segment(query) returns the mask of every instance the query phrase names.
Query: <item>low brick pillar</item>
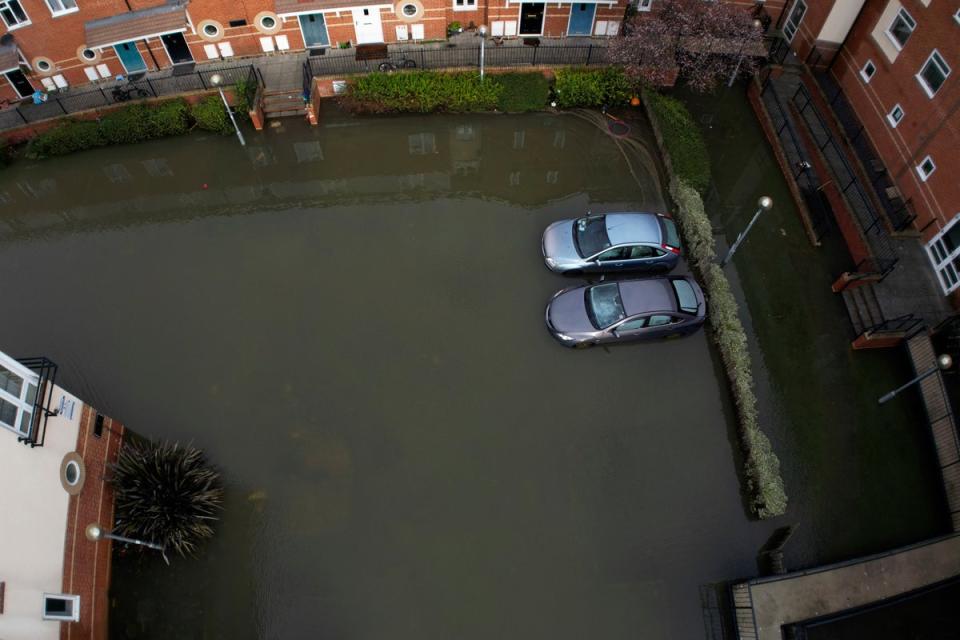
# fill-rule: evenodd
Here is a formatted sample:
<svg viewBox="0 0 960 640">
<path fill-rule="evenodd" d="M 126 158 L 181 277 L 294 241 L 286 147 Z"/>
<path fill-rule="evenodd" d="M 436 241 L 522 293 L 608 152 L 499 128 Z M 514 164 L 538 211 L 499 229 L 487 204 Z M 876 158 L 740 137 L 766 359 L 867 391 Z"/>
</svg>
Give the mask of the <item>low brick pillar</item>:
<svg viewBox="0 0 960 640">
<path fill-rule="evenodd" d="M 895 347 L 901 343 L 905 337 L 903 333 L 899 332 L 890 334 L 886 333 L 878 335 L 873 334 L 869 332 L 865 332 L 856 338 L 852 343 L 852 349 L 857 350 L 887 348 Z"/>
<path fill-rule="evenodd" d="M 843 272 L 831 286 L 831 290 L 835 293 L 848 289 L 851 289 L 882 280 L 881 274 L 872 274 L 865 276 L 861 274 L 850 272 Z"/>
</svg>

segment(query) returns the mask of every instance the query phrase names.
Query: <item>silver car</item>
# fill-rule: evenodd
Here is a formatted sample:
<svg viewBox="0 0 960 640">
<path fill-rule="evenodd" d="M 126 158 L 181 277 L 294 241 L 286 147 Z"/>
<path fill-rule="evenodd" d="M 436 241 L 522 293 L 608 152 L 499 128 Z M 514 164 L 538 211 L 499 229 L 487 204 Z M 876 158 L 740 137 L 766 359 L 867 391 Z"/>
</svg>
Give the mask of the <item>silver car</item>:
<svg viewBox="0 0 960 640">
<path fill-rule="evenodd" d="M 589 272 L 603 272 L 625 270 L 671 270 L 676 265 L 681 253 L 680 240 L 676 225 L 672 219 L 662 214 L 633 212 L 590 215 L 574 220 L 563 220 L 552 224 L 543 232 L 542 251 L 547 267 L 555 272 L 573 275 Z"/>
<path fill-rule="evenodd" d="M 598 344 L 686 335 L 695 332 L 703 323 L 706 316 L 704 296 L 697 282 L 691 276 L 655 276 L 641 279 L 613 281 L 564 289 L 553 296 L 546 309 L 546 324 L 552 335 L 566 347 L 582 347 Z"/>
</svg>

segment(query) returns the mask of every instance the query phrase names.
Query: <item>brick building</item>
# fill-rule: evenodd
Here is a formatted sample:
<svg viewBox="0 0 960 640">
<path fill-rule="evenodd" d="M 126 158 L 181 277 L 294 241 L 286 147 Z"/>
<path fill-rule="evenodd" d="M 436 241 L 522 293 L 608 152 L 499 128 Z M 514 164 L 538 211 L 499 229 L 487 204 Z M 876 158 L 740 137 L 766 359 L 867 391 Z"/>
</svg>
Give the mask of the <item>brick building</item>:
<svg viewBox="0 0 960 640">
<path fill-rule="evenodd" d="M 828 72 L 845 94 L 899 192 L 891 195 L 909 204 L 913 218 L 910 228 L 921 236 L 944 293 L 951 295 L 956 307 L 960 277 L 960 180 L 956 178 L 960 162 L 960 89 L 954 71 L 960 63 L 960 4 L 954 0 L 840 0 L 828 2 L 793 0 L 778 22 L 796 54 L 810 66 Z"/>
<path fill-rule="evenodd" d="M 625 0 L 576 2 L 534 3 L 511 0 L 495 3 L 484 0 L 397 0 L 391 3 L 377 3 L 372 0 L 198 0 L 160 3 L 156 0 L 0 0 L 0 24 L 6 33 L 0 41 L 0 72 L 7 78 L 0 88 L 0 100 L 27 97 L 37 90 L 52 90 L 112 77 L 223 58 L 370 43 L 434 40 L 445 39 L 448 25 L 457 21 L 464 27 L 488 25 L 492 36 L 610 36 L 618 34 L 626 5 Z"/>
<path fill-rule="evenodd" d="M 104 481 L 106 465 L 115 460 L 123 435 L 123 426 L 104 417 L 55 384 L 55 365 L 42 357 L 18 361 L 0 352 L 0 480 L 6 488 L 0 495 L 0 508 L 5 524 L 0 529 L 0 639 L 9 640 L 99 640 L 106 637 L 111 544 L 109 540 L 91 541 L 85 538 L 85 528 L 93 523 L 109 528 L 113 521 L 113 497 L 109 486 Z"/>
</svg>

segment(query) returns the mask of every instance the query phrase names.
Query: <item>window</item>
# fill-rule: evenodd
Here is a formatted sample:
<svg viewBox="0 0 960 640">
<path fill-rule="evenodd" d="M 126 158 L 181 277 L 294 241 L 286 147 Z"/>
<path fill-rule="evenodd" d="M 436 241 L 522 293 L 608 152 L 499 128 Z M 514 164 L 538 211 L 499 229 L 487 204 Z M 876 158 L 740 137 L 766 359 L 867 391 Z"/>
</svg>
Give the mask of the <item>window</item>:
<svg viewBox="0 0 960 640">
<path fill-rule="evenodd" d="M 44 594 L 43 609 L 42 619 L 47 620 L 74 621 L 79 621 L 80 611 L 80 598 L 78 595 L 56 594 Z"/>
<path fill-rule="evenodd" d="M 610 261 L 625 260 L 629 258 L 631 254 L 631 249 L 628 247 L 616 247 L 608 250 L 597 256 L 597 260 L 602 261 Z"/>
<path fill-rule="evenodd" d="M 71 460 L 66 463 L 64 470 L 64 481 L 70 486 L 76 486 L 79 482 L 81 478 L 81 469 L 77 461 Z"/>
<path fill-rule="evenodd" d="M 647 259 L 662 256 L 663 252 L 658 250 L 653 247 L 645 245 L 638 245 L 631 248 L 629 259 Z"/>
<path fill-rule="evenodd" d="M 887 119 L 891 126 L 895 128 L 900 122 L 904 116 L 904 112 L 900 105 L 896 104 L 887 115 Z"/>
<path fill-rule="evenodd" d="M 96 52 L 88 48 L 82 49 L 81 55 L 85 60 L 92 61 L 96 60 L 97 56 Z"/>
<path fill-rule="evenodd" d="M 958 9 L 954 15 L 954 19 L 959 25 L 960 23 L 960 9 Z"/>
<path fill-rule="evenodd" d="M 273 29 L 276 25 L 276 20 L 271 16 L 263 16 L 260 20 L 261 27 L 268 30 Z"/>
<path fill-rule="evenodd" d="M 621 300 L 619 286 L 616 282 L 593 286 L 586 291 L 587 303 L 587 311 L 592 323 L 597 329 L 605 329 L 625 318 L 625 312 Z"/>
<path fill-rule="evenodd" d="M 38 376 L 22 365 L 7 356 L 0 354 L 0 426 L 9 429 L 22 436 L 29 436 L 32 430 L 33 418 L 33 407 L 37 394 Z"/>
<path fill-rule="evenodd" d="M 415 16 L 418 10 L 416 5 L 408 3 L 403 5 L 402 10 L 403 15 L 410 17 Z"/>
<path fill-rule="evenodd" d="M 76 0 L 46 0 L 46 2 L 51 11 L 52 15 L 56 16 L 59 15 L 78 11 Z"/>
<path fill-rule="evenodd" d="M 934 97 L 951 72 L 950 68 L 937 50 L 934 50 L 925 63 L 916 77 L 930 98 Z"/>
<path fill-rule="evenodd" d="M 229 24 L 230 27 L 239 27 L 246 26 L 248 22 L 244 19 L 238 19 L 236 20 L 230 20 L 228 24 Z"/>
<path fill-rule="evenodd" d="M 454 0 L 453 6 L 454 10 L 474 10 L 476 7 L 476 0 Z"/>
<path fill-rule="evenodd" d="M 699 308 L 699 302 L 696 294 L 691 284 L 686 280 L 682 278 L 678 278 L 671 281 L 679 303 L 679 308 L 683 311 L 691 313 L 695 313 Z"/>
<path fill-rule="evenodd" d="M 220 34 L 220 30 L 216 24 L 208 23 L 203 26 L 203 33 L 208 36 L 212 37 L 216 37 Z"/>
<path fill-rule="evenodd" d="M 578 219 L 575 224 L 573 237 L 575 246 L 581 256 L 587 258 L 611 246 L 606 227 L 605 216 L 591 216 Z"/>
<path fill-rule="evenodd" d="M 647 318 L 639 318 L 637 319 L 629 320 L 620 325 L 617 329 L 617 333 L 632 331 L 641 329 L 647 326 Z"/>
<path fill-rule="evenodd" d="M 35 63 L 38 70 L 42 72 L 46 72 L 52 70 L 52 65 L 46 60 L 39 60 Z"/>
<path fill-rule="evenodd" d="M 0 16 L 9 29 L 13 29 L 30 24 L 30 20 L 24 11 L 19 0 L 0 0 Z"/>
<path fill-rule="evenodd" d="M 876 68 L 874 63 L 870 60 L 868 60 L 861 69 L 860 74 L 864 81 L 865 82 L 869 82 L 876 73 Z"/>
<path fill-rule="evenodd" d="M 638 0 L 636 6 L 638 11 L 642 11 L 646 12 L 651 11 L 652 5 L 652 0 Z"/>
<path fill-rule="evenodd" d="M 916 27 L 915 22 L 905 9 L 901 8 L 898 12 L 886 33 L 899 51 L 907 42 Z"/>
<path fill-rule="evenodd" d="M 648 326 L 651 327 L 662 326 L 670 324 L 673 320 L 671 316 L 667 315 L 654 315 L 649 318 Z"/>
<path fill-rule="evenodd" d="M 936 236 L 928 245 L 928 249 L 931 260 L 940 277 L 940 281 L 945 293 L 950 293 L 960 285 L 960 244 L 960 213 L 950 224 Z"/>
<path fill-rule="evenodd" d="M 807 6 L 803 0 L 797 0 L 793 7 L 785 24 L 783 30 L 787 40 L 791 42 L 795 36 L 806 12 Z"/>
<path fill-rule="evenodd" d="M 927 181 L 932 173 L 935 171 L 936 167 L 931 157 L 928 154 L 916 167 L 917 172 L 923 181 Z"/>
</svg>

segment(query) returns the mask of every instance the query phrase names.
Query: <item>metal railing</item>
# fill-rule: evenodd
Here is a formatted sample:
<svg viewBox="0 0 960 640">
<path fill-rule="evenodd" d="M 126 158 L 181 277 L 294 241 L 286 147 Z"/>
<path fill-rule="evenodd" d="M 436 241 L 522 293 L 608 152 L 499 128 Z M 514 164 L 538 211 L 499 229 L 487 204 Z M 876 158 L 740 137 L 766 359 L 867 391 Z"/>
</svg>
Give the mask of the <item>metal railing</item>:
<svg viewBox="0 0 960 640">
<path fill-rule="evenodd" d="M 870 177 L 871 185 L 893 228 L 898 232 L 908 228 L 916 217 L 911 201 L 900 198 L 892 198 L 888 195 L 895 186 L 887 171 L 885 166 L 869 138 L 865 133 L 865 128 L 830 71 L 814 73 L 814 76 L 843 131 L 866 173 Z"/>
<path fill-rule="evenodd" d="M 489 44 L 485 48 L 485 67 L 515 67 L 545 65 L 599 65 L 608 63 L 607 46 L 590 44 L 586 45 L 498 46 Z M 480 45 L 435 48 L 421 47 L 390 47 L 390 57 L 399 56 L 413 60 L 419 69 L 470 68 L 480 66 Z M 309 57 L 307 62 L 312 76 L 343 75 L 359 74 L 377 71 L 382 59 L 358 60 L 351 49 L 342 50 L 332 49 L 322 55 Z"/>
<path fill-rule="evenodd" d="M 44 445 L 48 418 L 58 414 L 50 409 L 58 368 L 54 362 L 45 357 L 18 358 L 19 363 L 34 371 L 38 374 L 37 390 L 32 409 L 32 420 L 28 433 L 18 437 L 18 441 L 33 448 Z"/>
<path fill-rule="evenodd" d="M 845 151 L 838 143 L 826 121 L 803 84 L 799 84 L 792 97 L 792 101 L 811 134 L 814 142 L 818 147 L 835 179 L 837 187 L 846 199 L 870 248 L 880 273 L 885 274 L 891 270 L 898 260 L 896 249 L 883 224 L 882 218 L 863 188 L 860 179 L 848 162 Z"/>
<path fill-rule="evenodd" d="M 148 97 L 171 96 L 192 91 L 207 90 L 213 86 L 209 78 L 218 73 L 223 79 L 223 85 L 231 85 L 243 81 L 255 86 L 259 79 L 253 64 L 233 67 L 201 69 L 187 74 L 174 75 L 172 69 L 166 75 L 148 76 L 132 81 L 111 81 L 98 84 L 95 88 L 82 91 L 69 90 L 47 93 L 47 101 L 39 104 L 25 103 L 0 112 L 0 131 L 48 119 L 125 102 L 113 89 L 134 89 L 134 94 L 143 92 Z"/>
<path fill-rule="evenodd" d="M 830 227 L 829 222 L 832 210 L 822 191 L 823 183 L 806 157 L 804 149 L 783 105 L 770 81 L 769 68 L 763 77 L 761 96 L 773 124 L 774 132 L 778 138 L 787 160 L 793 168 L 792 176 L 809 211 L 814 234 L 817 240 L 823 239 Z"/>
</svg>

